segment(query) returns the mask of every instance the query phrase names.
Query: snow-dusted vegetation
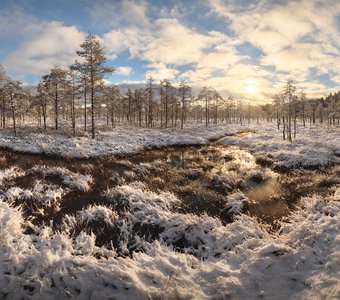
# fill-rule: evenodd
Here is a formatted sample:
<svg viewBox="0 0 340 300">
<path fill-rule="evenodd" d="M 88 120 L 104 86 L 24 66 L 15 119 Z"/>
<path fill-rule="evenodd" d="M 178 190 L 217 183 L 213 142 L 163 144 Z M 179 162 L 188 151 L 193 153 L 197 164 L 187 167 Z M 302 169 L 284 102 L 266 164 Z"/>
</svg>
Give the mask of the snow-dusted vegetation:
<svg viewBox="0 0 340 300">
<path fill-rule="evenodd" d="M 302 208 L 291 213 L 288 220 L 281 222 L 278 232 L 274 234 L 268 232 L 265 225 L 258 223 L 255 218 L 239 215 L 234 222 L 223 226 L 218 219 L 206 216 L 184 215 L 176 212 L 176 205 L 180 200 L 168 193 L 157 194 L 149 191 L 141 184 L 120 186 L 107 192 L 107 206 L 93 206 L 79 212 L 73 222 L 64 221 L 67 231 L 57 233 L 48 227 L 34 228 L 35 233 L 24 233 L 31 224 L 22 217 L 21 210 L 2 200 L 0 214 L 1 259 L 0 292 L 2 297 L 64 298 L 68 297 L 91 298 L 117 297 L 122 299 L 141 298 L 197 298 L 220 297 L 254 298 L 259 295 L 271 298 L 293 297 L 308 298 L 316 296 L 323 298 L 337 298 L 339 294 L 338 278 L 339 266 L 339 241 L 340 189 L 325 199 L 315 196 L 302 199 Z M 85 230 L 91 221 L 103 221 L 120 239 L 119 249 L 95 246 L 96 236 L 90 232 L 81 232 L 76 236 L 72 236 L 70 226 L 82 226 Z M 118 215 L 114 212 L 115 206 L 123 206 Z M 138 235 L 137 230 L 145 231 L 143 235 Z"/>
<path fill-rule="evenodd" d="M 340 299 L 340 63 L 340 0 L 227 1 L 223 0 L 193 1 L 110 0 L 54 1 L 7 1 L 0 5 L 0 299 L 177 299 L 181 300 L 194 299 Z"/>
<path fill-rule="evenodd" d="M 261 124 L 257 125 L 255 124 L 249 127 L 256 132 L 250 133 L 241 137 L 229 136 L 222 139 L 218 142 L 228 145 L 236 145 L 248 148 L 258 153 L 262 153 L 266 156 L 270 155 L 269 159 L 274 159 L 278 167 L 282 166 L 287 168 L 294 167 L 325 167 L 333 162 L 339 154 L 340 137 L 339 128 L 332 128 L 330 129 L 325 126 L 319 126 L 311 129 L 299 126 L 296 140 L 292 143 L 288 143 L 281 138 L 281 133 L 273 126 L 268 126 Z"/>
<path fill-rule="evenodd" d="M 188 129 L 195 141 L 195 133 L 206 141 L 223 137 L 210 145 L 171 149 L 147 150 L 132 157 L 75 164 L 71 161 L 60 164 L 58 159 L 51 160 L 40 158 L 28 165 L 12 157 L 4 159 L 13 164 L 1 172 L 0 231 L 0 298 L 62 299 L 72 297 L 81 299 L 110 297 L 122 299 L 177 298 L 181 299 L 232 298 L 251 299 L 261 297 L 272 299 L 293 298 L 337 298 L 340 294 L 338 281 L 340 254 L 339 228 L 340 220 L 340 187 L 337 150 L 339 145 L 338 131 L 319 128 L 319 132 L 302 129 L 304 134 L 292 144 L 280 140 L 280 132 L 260 125 L 252 124 L 245 126 L 219 126 L 214 134 L 204 133 L 201 127 Z M 155 129 L 142 136 L 151 148 L 182 144 L 180 134 L 175 142 L 163 144 L 164 131 Z M 110 139 L 117 140 L 118 131 L 103 136 L 101 153 L 110 153 Z M 310 167 L 323 168 L 323 173 L 310 176 Z M 301 178 L 297 184 L 293 173 L 299 170 Z M 132 152 L 127 144 L 120 154 Z M 284 165 L 286 174 L 279 174 Z M 322 143 L 318 133 L 323 130 Z M 84 154 L 90 148 L 84 145 Z M 134 151 L 142 149 L 143 144 Z M 321 147 L 317 153 L 316 145 Z"/>
<path fill-rule="evenodd" d="M 4 148 L 19 152 L 57 156 L 69 158 L 87 158 L 114 155 L 125 155 L 135 153 L 145 148 L 156 148 L 177 145 L 202 145 L 211 140 L 217 139 L 225 135 L 232 134 L 244 129 L 238 126 L 234 128 L 223 125 L 219 126 L 194 126 L 182 131 L 178 129 L 169 129 L 159 130 L 140 128 L 119 127 L 113 130 L 103 131 L 98 139 L 90 141 L 87 137 L 78 137 L 70 138 L 63 135 L 35 133 L 26 132 L 16 137 L 9 132 L 0 132 L 0 145 Z"/>
</svg>

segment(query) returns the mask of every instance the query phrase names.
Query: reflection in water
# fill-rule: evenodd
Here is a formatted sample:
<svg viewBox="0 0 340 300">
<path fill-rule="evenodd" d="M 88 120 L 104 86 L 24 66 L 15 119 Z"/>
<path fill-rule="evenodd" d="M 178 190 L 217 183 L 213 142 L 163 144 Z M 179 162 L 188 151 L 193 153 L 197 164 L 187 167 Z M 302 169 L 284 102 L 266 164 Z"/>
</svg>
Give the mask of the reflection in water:
<svg viewBox="0 0 340 300">
<path fill-rule="evenodd" d="M 179 168 L 186 170 L 185 175 L 194 180 L 186 181 L 184 186 L 177 188 L 171 190 L 179 193 L 181 198 L 185 200 L 189 212 L 193 211 L 197 213 L 204 211 L 214 216 L 214 212 L 209 209 L 220 210 L 226 206 L 226 199 L 230 193 L 240 190 L 248 197 L 249 201 L 245 209 L 249 214 L 270 222 L 285 215 L 289 212 L 288 206 L 285 202 L 282 196 L 283 192 L 282 187 L 278 179 L 280 175 L 268 168 L 258 165 L 254 156 L 244 150 L 234 147 L 230 147 L 210 146 L 199 149 L 184 149 L 168 152 L 166 161 L 173 167 L 169 181 L 173 181 L 181 174 Z"/>
<path fill-rule="evenodd" d="M 290 210 L 297 204 L 299 198 L 314 191 L 323 192 L 322 188 L 331 186 L 339 183 L 336 179 L 336 174 L 332 177 L 321 172 L 302 170 L 297 170 L 283 174 L 276 173 L 269 168 L 257 163 L 262 160 L 248 152 L 239 148 L 212 144 L 207 146 L 196 147 L 171 148 L 159 150 L 148 151 L 126 158 L 109 158 L 93 160 L 64 160 L 39 156 L 15 154 L 7 151 L 0 151 L 0 164 L 2 169 L 12 166 L 17 166 L 26 171 L 26 175 L 16 179 L 5 181 L 2 186 L 2 190 L 17 186 L 24 189 L 29 189 L 38 181 L 48 184 L 63 185 L 63 179 L 56 177 L 45 177 L 40 174 L 29 171 L 35 166 L 58 166 L 66 168 L 73 172 L 92 175 L 94 180 L 90 191 L 73 191 L 62 197 L 60 211 L 47 214 L 43 217 L 33 220 L 37 223 L 53 221 L 57 229 L 60 221 L 65 214 L 73 214 L 85 207 L 95 204 L 105 205 L 106 201 L 102 196 L 108 188 L 135 181 L 141 181 L 152 191 L 166 190 L 173 193 L 181 200 L 181 205 L 176 209 L 183 213 L 206 214 L 217 217 L 221 217 L 223 221 L 232 221 L 232 219 L 223 219 L 221 213 L 225 210 L 229 196 L 240 191 L 250 200 L 245 205 L 243 211 L 270 223 L 288 214 Z M 25 205 L 24 210 L 27 216 L 32 216 L 38 208 L 35 204 Z"/>
<path fill-rule="evenodd" d="M 265 178 L 263 181 L 257 184 L 254 181 L 253 183 L 248 190 L 246 190 L 245 194 L 246 194 L 248 198 L 256 202 L 259 202 L 268 200 L 280 194 L 281 192 L 281 186 L 279 182 L 277 180 L 278 174 L 270 170 L 265 170 L 264 172 Z"/>
</svg>

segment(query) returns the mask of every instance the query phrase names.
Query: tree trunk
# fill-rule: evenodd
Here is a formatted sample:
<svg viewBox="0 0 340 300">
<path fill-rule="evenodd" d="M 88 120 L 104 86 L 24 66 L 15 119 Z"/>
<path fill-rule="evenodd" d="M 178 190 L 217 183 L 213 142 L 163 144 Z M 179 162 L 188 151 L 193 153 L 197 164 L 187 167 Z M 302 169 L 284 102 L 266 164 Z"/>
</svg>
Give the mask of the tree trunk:
<svg viewBox="0 0 340 300">
<path fill-rule="evenodd" d="M 91 76 L 91 111 L 92 133 L 92 139 L 95 139 L 95 113 L 94 96 L 94 83 L 93 76 Z"/>
<path fill-rule="evenodd" d="M 58 130 L 58 88 L 56 84 L 55 89 L 55 130 Z"/>
<path fill-rule="evenodd" d="M 209 118 L 208 113 L 208 98 L 206 94 L 205 101 L 206 99 L 205 103 L 206 101 L 205 105 L 206 103 L 205 108 L 205 112 L 206 126 L 208 126 L 208 121 L 209 123 L 208 118 Z"/>
<path fill-rule="evenodd" d="M 13 128 L 14 133 L 15 137 L 17 135 L 16 124 L 15 109 L 13 96 L 12 94 L 10 95 L 11 101 L 11 108 L 12 112 Z"/>
</svg>

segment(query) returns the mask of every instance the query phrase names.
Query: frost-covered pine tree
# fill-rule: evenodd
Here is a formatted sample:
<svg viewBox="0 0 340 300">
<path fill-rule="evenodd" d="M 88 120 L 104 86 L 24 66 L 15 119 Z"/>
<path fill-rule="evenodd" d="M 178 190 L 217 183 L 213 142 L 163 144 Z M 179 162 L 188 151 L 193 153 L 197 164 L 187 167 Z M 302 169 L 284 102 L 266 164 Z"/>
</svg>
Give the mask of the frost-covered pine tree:
<svg viewBox="0 0 340 300">
<path fill-rule="evenodd" d="M 87 109 L 88 105 L 87 104 L 87 100 L 89 76 L 87 68 L 87 64 L 82 63 L 77 60 L 75 60 L 74 64 L 70 65 L 70 70 L 76 72 L 77 77 L 78 81 L 79 89 L 82 93 L 84 102 L 84 130 L 86 133 L 87 129 Z"/>
<path fill-rule="evenodd" d="M 191 88 L 187 83 L 185 80 L 182 80 L 179 86 L 179 92 L 181 100 L 181 129 L 183 129 L 183 126 L 186 118 L 187 106 L 187 100 L 191 95 Z"/>
<path fill-rule="evenodd" d="M 163 97 L 164 115 L 165 118 L 164 123 L 164 127 L 166 128 L 168 127 L 169 113 L 168 114 L 169 106 L 170 92 L 173 87 L 171 83 L 168 79 L 165 79 L 160 81 L 160 86 L 162 90 Z"/>
<path fill-rule="evenodd" d="M 147 80 L 147 85 L 145 91 L 146 96 L 148 104 L 148 111 L 146 115 L 147 117 L 146 123 L 148 127 L 153 127 L 153 116 L 154 114 L 153 109 L 154 97 L 155 89 L 153 81 L 155 80 L 151 77 L 151 74 Z"/>
<path fill-rule="evenodd" d="M 25 109 L 22 102 L 26 98 L 24 97 L 28 97 L 28 92 L 24 90 L 20 81 L 13 80 L 9 79 L 6 84 L 5 87 L 6 94 L 9 101 L 7 101 L 8 107 L 11 115 L 14 135 L 16 136 L 17 134 L 17 119 L 20 114 L 23 113 L 24 109 Z"/>
<path fill-rule="evenodd" d="M 43 122 L 43 126 L 46 131 L 47 127 L 47 115 L 48 105 L 50 102 L 50 98 L 49 87 L 47 83 L 42 80 L 38 83 L 37 87 L 37 91 L 35 99 L 36 106 L 38 107 L 39 115 L 39 124 L 41 124 L 41 116 L 42 114 Z"/>
<path fill-rule="evenodd" d="M 212 93 L 211 89 L 205 86 L 206 87 L 203 87 L 198 96 L 198 100 L 204 100 L 205 104 L 205 124 L 207 127 L 210 122 L 210 116 L 209 112 L 210 106 L 210 102 Z"/>
<path fill-rule="evenodd" d="M 100 90 L 103 83 L 103 79 L 106 74 L 114 73 L 114 68 L 105 66 L 106 59 L 103 48 L 98 39 L 93 35 L 89 33 L 86 37 L 84 42 L 80 46 L 81 50 L 77 51 L 78 56 L 79 56 L 83 59 L 82 66 L 84 66 L 77 71 L 84 71 L 88 72 L 89 82 L 89 88 L 91 103 L 91 115 L 92 135 L 93 140 L 96 134 L 95 113 L 96 105 L 98 101 L 98 93 Z"/>
<path fill-rule="evenodd" d="M 63 91 L 64 91 L 67 72 L 67 71 L 57 66 L 54 66 L 51 70 L 49 74 L 43 76 L 43 81 L 50 87 L 49 90 L 51 93 L 51 95 L 54 100 L 54 105 L 55 129 L 58 130 L 59 128 L 59 119 L 60 99 L 61 101 Z"/>
<path fill-rule="evenodd" d="M 291 143 L 292 141 L 292 122 L 293 108 L 292 103 L 294 99 L 294 94 L 296 90 L 296 88 L 293 84 L 293 81 L 289 80 L 284 88 L 283 93 L 287 100 L 288 105 L 287 112 L 287 133 L 288 139 Z"/>
<path fill-rule="evenodd" d="M 2 66 L 0 65 L 0 104 L 1 119 L 1 127 L 5 127 L 6 123 L 6 89 L 5 89 L 8 78 Z"/>
</svg>

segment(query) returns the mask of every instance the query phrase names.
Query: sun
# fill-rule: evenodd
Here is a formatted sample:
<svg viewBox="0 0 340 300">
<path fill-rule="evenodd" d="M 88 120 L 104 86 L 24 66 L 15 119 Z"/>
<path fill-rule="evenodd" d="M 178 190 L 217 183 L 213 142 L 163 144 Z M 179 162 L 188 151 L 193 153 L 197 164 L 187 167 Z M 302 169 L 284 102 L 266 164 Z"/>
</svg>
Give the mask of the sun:
<svg viewBox="0 0 340 300">
<path fill-rule="evenodd" d="M 245 91 L 249 94 L 253 95 L 256 94 L 257 90 L 255 85 L 252 83 L 248 83 L 248 85 L 246 87 Z"/>
</svg>

